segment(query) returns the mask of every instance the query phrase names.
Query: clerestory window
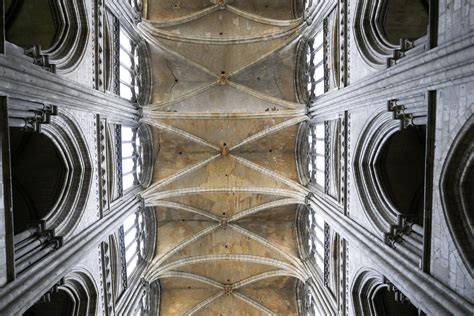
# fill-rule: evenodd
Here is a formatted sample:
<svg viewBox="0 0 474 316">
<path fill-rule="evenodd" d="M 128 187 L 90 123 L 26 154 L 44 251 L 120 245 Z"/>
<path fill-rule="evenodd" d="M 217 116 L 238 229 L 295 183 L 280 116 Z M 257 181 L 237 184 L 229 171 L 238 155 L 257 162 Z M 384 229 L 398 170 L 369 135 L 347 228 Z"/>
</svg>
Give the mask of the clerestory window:
<svg viewBox="0 0 474 316">
<path fill-rule="evenodd" d="M 142 212 L 139 211 L 127 217 L 122 226 L 123 238 L 123 243 L 125 250 L 125 261 L 127 278 L 130 278 L 133 274 L 142 260 L 143 260 L 145 248 L 145 237 L 146 233 L 145 228 Z"/>
<path fill-rule="evenodd" d="M 140 82 L 139 78 L 140 70 L 140 60 L 138 54 L 137 45 L 131 38 L 127 32 L 121 27 L 120 30 L 119 40 L 120 44 L 119 55 L 120 66 L 119 71 L 119 94 L 121 97 L 131 101 L 136 101 L 140 91 Z"/>
<path fill-rule="evenodd" d="M 122 183 L 124 191 L 140 183 L 141 176 L 143 168 L 143 149 L 139 135 L 139 129 L 133 128 L 123 126 L 121 127 L 122 153 Z"/>
<path fill-rule="evenodd" d="M 308 235 L 309 237 L 307 241 L 308 243 L 308 252 L 310 256 L 314 261 L 319 269 L 323 274 L 324 270 L 324 258 L 325 254 L 324 247 L 324 241 L 325 237 L 324 230 L 324 221 L 322 217 L 311 209 L 308 213 L 307 224 L 308 222 Z"/>
<path fill-rule="evenodd" d="M 308 144 L 309 148 L 308 153 L 309 157 L 308 162 L 308 169 L 310 181 L 318 185 L 324 190 L 325 186 L 325 168 L 326 164 L 325 153 L 325 123 L 323 122 L 311 125 L 309 130 L 308 137 Z"/>
<path fill-rule="evenodd" d="M 311 100 L 325 93 L 325 76 L 324 49 L 324 33 L 321 29 L 321 31 L 315 35 L 312 39 L 308 41 L 306 51 L 306 59 L 307 69 L 306 74 L 308 95 Z"/>
</svg>

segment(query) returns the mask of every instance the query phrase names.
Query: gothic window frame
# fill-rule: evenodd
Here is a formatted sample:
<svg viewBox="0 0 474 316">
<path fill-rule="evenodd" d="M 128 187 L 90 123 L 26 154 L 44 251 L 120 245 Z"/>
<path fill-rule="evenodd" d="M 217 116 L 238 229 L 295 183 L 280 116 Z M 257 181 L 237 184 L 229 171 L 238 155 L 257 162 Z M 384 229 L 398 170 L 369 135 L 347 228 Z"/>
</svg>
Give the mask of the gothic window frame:
<svg viewBox="0 0 474 316">
<path fill-rule="evenodd" d="M 141 268 L 144 264 L 146 255 L 146 243 L 147 231 L 143 211 L 144 210 L 141 209 L 128 216 L 124 221 L 119 230 L 119 241 L 121 249 L 122 268 L 126 270 L 121 273 L 126 279 L 126 284 L 130 284 L 135 275 L 140 272 Z"/>
<path fill-rule="evenodd" d="M 140 186 L 144 188 L 148 187 L 151 183 L 153 166 L 153 141 L 151 129 L 148 125 L 141 125 L 134 127 L 120 125 L 120 142 L 119 146 L 120 152 L 117 163 L 120 175 L 119 179 L 121 188 L 121 197 L 127 192 L 133 190 L 134 187 Z"/>
<path fill-rule="evenodd" d="M 303 224 L 301 227 L 302 230 L 301 239 L 303 246 L 303 250 L 306 256 L 317 270 L 319 274 L 323 277 L 325 272 L 326 260 L 327 253 L 326 248 L 326 224 L 321 215 L 311 208 L 307 208 L 302 214 L 303 216 L 302 220 Z"/>
<path fill-rule="evenodd" d="M 131 102 L 136 102 L 140 93 L 141 87 L 140 87 L 138 78 L 140 71 L 140 59 L 138 55 L 138 44 L 124 27 L 120 24 L 119 31 L 119 37 L 118 58 L 119 62 L 118 73 L 118 93 L 120 97 L 130 101 Z"/>
<path fill-rule="evenodd" d="M 326 126 L 325 122 L 319 122 L 310 124 L 307 136 L 308 152 L 308 158 L 307 162 L 308 166 L 308 172 L 310 183 L 313 184 L 322 191 L 324 191 L 326 186 L 326 165 L 327 167 L 326 158 Z"/>
<path fill-rule="evenodd" d="M 134 128 L 122 125 L 121 128 L 121 164 L 122 182 L 122 186 L 124 193 L 140 183 L 140 180 L 143 168 L 143 149 L 140 138 L 138 134 L 138 128 Z"/>
<path fill-rule="evenodd" d="M 112 62 L 110 63 L 111 83 L 110 91 L 119 97 L 130 102 L 136 106 L 142 106 L 150 103 L 152 85 L 150 84 L 152 80 L 149 46 L 136 32 L 134 27 L 129 24 L 126 20 L 120 19 L 114 15 L 114 11 L 107 11 L 107 15 L 111 16 L 107 20 L 107 25 L 111 26 L 112 33 L 110 37 L 112 41 L 110 44 L 111 54 L 107 57 L 112 58 Z M 123 4 L 128 8 L 128 4 L 124 1 Z M 123 86 L 123 91 L 120 90 Z"/>
<path fill-rule="evenodd" d="M 305 75 L 306 89 L 310 100 L 313 100 L 322 95 L 327 91 L 326 86 L 326 78 L 327 72 L 325 60 L 326 56 L 325 47 L 325 32 L 324 28 L 320 28 L 306 43 L 305 48 L 305 56 L 306 68 Z"/>
</svg>

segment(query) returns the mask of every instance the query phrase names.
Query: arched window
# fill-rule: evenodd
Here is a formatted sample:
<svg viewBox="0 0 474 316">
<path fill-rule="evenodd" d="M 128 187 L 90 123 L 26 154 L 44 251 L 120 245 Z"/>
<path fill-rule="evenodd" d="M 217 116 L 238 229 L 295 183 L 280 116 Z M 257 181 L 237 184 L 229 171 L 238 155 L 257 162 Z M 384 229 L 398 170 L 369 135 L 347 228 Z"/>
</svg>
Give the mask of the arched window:
<svg viewBox="0 0 474 316">
<path fill-rule="evenodd" d="M 122 259 L 126 268 L 126 275 L 129 280 L 142 262 L 145 255 L 145 244 L 146 228 L 144 222 L 142 211 L 141 210 L 129 216 L 124 222 L 120 229 L 119 235 L 121 239 L 120 242 L 123 248 L 122 253 L 124 252 L 124 257 L 122 254 Z"/>
<path fill-rule="evenodd" d="M 305 224 L 306 222 L 306 230 L 307 254 L 309 257 L 315 264 L 321 273 L 322 274 L 324 273 L 325 249 L 324 245 L 325 241 L 325 223 L 323 218 L 317 213 L 313 210 L 308 210 L 306 213 Z"/>
<path fill-rule="evenodd" d="M 127 1 L 133 9 L 137 11 L 141 11 L 142 5 L 142 1 L 140 0 L 127 0 Z"/>
<path fill-rule="evenodd" d="M 142 167 L 143 147 L 142 149 L 140 138 L 138 134 L 138 129 L 134 129 L 129 127 L 121 126 L 122 148 L 122 177 L 123 189 L 124 191 L 140 183 L 141 176 L 143 168 Z"/>
<path fill-rule="evenodd" d="M 309 157 L 308 162 L 308 169 L 309 177 L 310 181 L 320 187 L 324 190 L 325 186 L 325 146 L 325 123 L 317 123 L 310 126 L 308 133 L 308 140 L 307 138 L 309 148 L 308 153 Z"/>
<path fill-rule="evenodd" d="M 313 99 L 325 93 L 325 83 L 324 40 L 324 32 L 325 31 L 321 30 L 310 40 L 307 42 L 306 49 L 306 66 L 307 64 L 306 75 L 307 89 L 309 100 Z"/>
<path fill-rule="evenodd" d="M 137 43 L 133 41 L 129 34 L 121 27 L 120 30 L 119 40 L 120 44 L 119 55 L 120 64 L 119 73 L 119 95 L 124 98 L 133 102 L 137 100 L 140 93 L 140 60 L 138 53 Z"/>
</svg>

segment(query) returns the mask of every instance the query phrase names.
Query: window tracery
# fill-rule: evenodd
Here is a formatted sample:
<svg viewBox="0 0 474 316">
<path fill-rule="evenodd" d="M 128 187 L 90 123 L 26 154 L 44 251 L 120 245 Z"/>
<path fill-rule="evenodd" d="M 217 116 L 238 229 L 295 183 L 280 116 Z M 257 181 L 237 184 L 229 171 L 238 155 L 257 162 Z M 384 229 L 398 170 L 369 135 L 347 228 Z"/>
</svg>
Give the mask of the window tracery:
<svg viewBox="0 0 474 316">
<path fill-rule="evenodd" d="M 138 54 L 137 43 L 131 39 L 130 35 L 120 26 L 119 37 L 120 46 L 119 51 L 119 59 L 120 63 L 119 72 L 119 95 L 124 98 L 133 102 L 137 100 L 140 93 L 140 82 L 139 78 L 140 72 L 140 60 Z"/>
<path fill-rule="evenodd" d="M 306 72 L 307 90 L 310 101 L 311 100 L 325 93 L 325 74 L 326 74 L 324 58 L 324 32 L 325 31 L 321 30 L 310 40 L 307 42 L 306 49 L 306 61 L 307 67 Z"/>
<path fill-rule="evenodd" d="M 121 126 L 121 130 L 122 150 L 122 177 L 123 189 L 124 191 L 140 183 L 143 167 L 142 168 L 143 160 L 142 161 L 143 154 L 143 147 L 141 146 L 141 142 L 139 134 L 138 129 L 134 129 L 130 127 Z"/>
<path fill-rule="evenodd" d="M 308 168 L 309 178 L 311 182 L 316 184 L 324 190 L 325 186 L 325 173 L 326 161 L 325 157 L 326 155 L 325 132 L 325 123 L 321 122 L 310 126 L 307 138 L 309 148 L 308 153 L 309 158 L 308 161 Z"/>
<path fill-rule="evenodd" d="M 306 213 L 305 224 L 306 222 L 307 242 L 307 252 L 308 256 L 316 265 L 321 273 L 323 273 L 325 267 L 324 263 L 325 259 L 325 224 L 324 220 L 321 215 L 317 213 L 313 210 L 309 210 Z"/>
<path fill-rule="evenodd" d="M 143 217 L 142 211 L 138 211 L 126 218 L 121 228 L 124 234 L 120 234 L 121 239 L 123 235 L 123 241 L 121 240 L 122 245 L 125 251 L 125 256 L 121 259 L 125 261 L 127 279 L 130 279 L 142 261 L 145 255 L 145 248 L 146 228 Z"/>
</svg>

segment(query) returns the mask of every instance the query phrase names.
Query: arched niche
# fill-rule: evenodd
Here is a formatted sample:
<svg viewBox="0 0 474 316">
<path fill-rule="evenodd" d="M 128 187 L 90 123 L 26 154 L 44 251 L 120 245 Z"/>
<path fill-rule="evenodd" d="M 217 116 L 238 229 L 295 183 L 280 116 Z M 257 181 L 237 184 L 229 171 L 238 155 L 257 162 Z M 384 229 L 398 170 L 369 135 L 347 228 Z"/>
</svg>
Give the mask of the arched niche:
<svg viewBox="0 0 474 316">
<path fill-rule="evenodd" d="M 71 316 L 96 315 L 98 306 L 97 289 L 92 277 L 86 270 L 79 270 L 70 273 L 65 277 L 63 282 L 55 286 L 23 314 L 25 316 Z"/>
<path fill-rule="evenodd" d="M 474 119 L 472 115 L 461 129 L 453 142 L 449 151 L 442 170 L 440 183 L 441 185 L 441 196 L 443 207 L 443 211 L 450 233 L 462 260 L 471 276 L 473 275 L 474 263 L 474 246 L 472 242 L 474 223 L 474 158 L 473 154 L 474 148 Z"/>
<path fill-rule="evenodd" d="M 386 38 L 391 44 L 398 45 L 401 39 L 415 40 L 427 34 L 429 7 L 427 0 L 388 0 L 385 4 L 385 9 L 381 9 L 385 12 L 380 12 L 380 20 L 383 32 L 385 34 Z"/>
<path fill-rule="evenodd" d="M 420 226 L 422 226 L 423 212 L 423 206 L 425 154 L 425 133 L 423 128 L 408 127 L 410 128 L 397 131 L 390 136 L 382 146 L 379 157 L 375 161 L 376 171 L 383 191 L 400 214 L 415 218 Z"/>
<path fill-rule="evenodd" d="M 393 316 L 398 315 L 411 316 L 415 316 L 419 315 L 418 308 L 413 305 L 405 295 L 401 292 L 388 280 L 384 276 L 373 270 L 369 269 L 361 272 L 356 276 L 351 290 L 352 294 L 354 314 L 357 316 Z"/>
<path fill-rule="evenodd" d="M 377 114 L 368 121 L 357 142 L 353 162 L 356 187 L 363 205 L 363 209 L 372 225 L 382 234 L 390 232 L 393 227 L 399 225 L 402 218 L 409 220 L 413 224 L 422 225 L 423 211 L 424 167 L 425 145 L 424 147 L 425 131 L 423 126 L 411 127 L 400 129 L 400 122 L 393 118 L 393 113 L 384 111 Z"/>
<path fill-rule="evenodd" d="M 13 207 L 15 234 L 20 233 L 31 225 L 41 224 L 45 230 L 53 231 L 54 235 L 66 238 L 71 234 L 82 216 L 86 205 L 92 179 L 92 164 L 87 145 L 80 129 L 73 120 L 63 113 L 52 116 L 50 124 L 43 124 L 41 133 L 24 131 L 16 128 L 11 128 L 13 203 Z"/>
<path fill-rule="evenodd" d="M 370 66 L 377 68 L 385 68 L 387 64 L 387 59 L 394 58 L 394 51 L 405 51 L 417 45 L 414 41 L 427 34 L 428 20 L 428 5 L 426 0 L 359 0 L 356 6 L 354 25 L 354 35 L 357 46 L 362 57 Z"/>
<path fill-rule="evenodd" d="M 46 1 L 24 0 L 7 0 L 5 4 L 6 16 L 6 37 L 7 41 L 24 48 L 31 57 L 48 56 L 50 64 L 55 65 L 56 71 L 66 73 L 75 69 L 82 59 L 87 45 L 89 33 L 86 8 L 83 0 L 66 0 Z"/>
<path fill-rule="evenodd" d="M 52 140 L 44 134 L 24 131 L 13 127 L 10 132 L 11 143 L 12 171 L 12 183 L 14 214 L 14 227 L 15 235 L 27 229 L 29 225 L 40 222 L 54 208 L 60 197 L 65 192 L 68 171 L 65 159 L 60 150 Z"/>
</svg>

